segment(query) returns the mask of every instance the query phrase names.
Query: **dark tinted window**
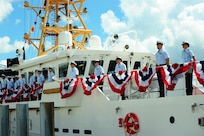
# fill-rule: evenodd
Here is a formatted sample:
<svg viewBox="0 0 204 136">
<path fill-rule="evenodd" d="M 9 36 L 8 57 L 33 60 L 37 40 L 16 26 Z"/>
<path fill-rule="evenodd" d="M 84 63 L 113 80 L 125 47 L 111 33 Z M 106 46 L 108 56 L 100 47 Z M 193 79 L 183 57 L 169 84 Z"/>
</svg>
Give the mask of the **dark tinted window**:
<svg viewBox="0 0 204 136">
<path fill-rule="evenodd" d="M 136 61 L 134 64 L 133 70 L 134 69 L 139 69 L 141 65 L 140 61 Z"/>
<path fill-rule="evenodd" d="M 66 63 L 59 64 L 59 78 L 66 77 L 67 75 L 68 68 L 69 64 L 68 62 L 64 62 Z"/>
<path fill-rule="evenodd" d="M 42 74 L 44 75 L 46 81 L 48 78 L 48 70 L 45 68 L 43 68 Z"/>
<path fill-rule="evenodd" d="M 86 61 L 75 61 L 77 64 L 76 68 L 77 67 L 79 71 L 79 76 L 82 75 L 84 75 L 85 70 L 86 66 Z"/>
</svg>

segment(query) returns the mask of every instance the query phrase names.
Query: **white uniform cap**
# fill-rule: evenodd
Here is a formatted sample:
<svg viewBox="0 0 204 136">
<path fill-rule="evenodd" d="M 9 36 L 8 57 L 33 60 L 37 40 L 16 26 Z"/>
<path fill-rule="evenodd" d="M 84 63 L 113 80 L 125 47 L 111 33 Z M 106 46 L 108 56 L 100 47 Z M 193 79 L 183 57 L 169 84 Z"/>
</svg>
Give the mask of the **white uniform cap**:
<svg viewBox="0 0 204 136">
<path fill-rule="evenodd" d="M 41 72 L 42 72 L 42 69 L 39 69 L 36 71 Z"/>
<path fill-rule="evenodd" d="M 122 62 L 122 58 L 118 56 L 117 55 L 116 60 L 121 60 Z"/>
<path fill-rule="evenodd" d="M 95 59 L 94 63 L 95 62 L 100 62 L 100 60 L 99 59 Z"/>
<path fill-rule="evenodd" d="M 74 64 L 76 67 L 77 63 L 75 61 L 71 61 L 71 64 Z"/>
</svg>

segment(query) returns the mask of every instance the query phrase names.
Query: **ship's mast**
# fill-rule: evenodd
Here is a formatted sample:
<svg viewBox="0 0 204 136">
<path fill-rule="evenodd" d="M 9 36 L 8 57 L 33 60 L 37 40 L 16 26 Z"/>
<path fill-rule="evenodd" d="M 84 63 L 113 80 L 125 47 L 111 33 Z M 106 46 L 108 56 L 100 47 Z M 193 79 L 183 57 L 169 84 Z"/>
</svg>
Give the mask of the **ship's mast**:
<svg viewBox="0 0 204 136">
<path fill-rule="evenodd" d="M 32 9 L 36 14 L 36 18 L 40 18 L 41 24 L 41 35 L 37 38 L 33 38 L 32 36 L 32 32 L 26 33 L 24 35 L 24 39 L 29 42 L 28 43 L 32 45 L 36 48 L 38 52 L 38 56 L 40 56 L 46 54 L 51 51 L 57 51 L 59 47 L 58 46 L 59 34 L 64 31 L 68 31 L 71 33 L 72 37 L 72 48 L 86 49 L 84 45 L 87 43 L 88 37 L 89 39 L 92 31 L 91 30 L 87 30 L 86 26 L 82 18 L 82 15 L 87 13 L 87 9 L 83 7 L 84 0 L 46 0 L 42 1 L 42 2 L 42 6 L 31 6 L 30 7 L 29 2 L 25 1 L 24 3 L 24 7 Z M 56 42 L 52 42 L 52 47 L 48 48 L 45 49 L 45 43 L 47 39 L 45 38 L 49 36 L 53 38 L 52 39 Z M 71 15 L 75 15 L 73 16 L 78 19 L 81 26 L 80 28 L 72 25 Z M 59 26 L 58 24 L 60 20 L 61 16 L 67 18 L 67 24 L 63 26 Z M 38 43 L 39 45 L 35 44 Z M 39 42 L 34 42 L 37 41 Z"/>
</svg>

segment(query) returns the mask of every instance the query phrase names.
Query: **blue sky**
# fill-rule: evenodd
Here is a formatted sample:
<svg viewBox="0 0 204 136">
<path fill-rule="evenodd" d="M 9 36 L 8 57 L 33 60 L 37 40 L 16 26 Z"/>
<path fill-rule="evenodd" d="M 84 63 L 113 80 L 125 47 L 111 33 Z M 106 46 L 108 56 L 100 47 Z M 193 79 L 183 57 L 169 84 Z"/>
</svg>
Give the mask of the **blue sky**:
<svg viewBox="0 0 204 136">
<path fill-rule="evenodd" d="M 204 60 L 203 54 L 204 48 L 204 40 L 203 36 L 204 28 L 204 0 L 99 0 L 86 0 L 83 6 L 88 8 L 88 14 L 84 16 L 84 20 L 87 26 L 87 28 L 92 30 L 94 35 L 98 35 L 101 37 L 103 45 L 107 44 L 107 40 L 108 36 L 117 33 L 121 33 L 132 30 L 137 30 L 137 45 L 133 41 L 132 37 L 126 37 L 126 41 L 131 45 L 134 51 L 156 53 L 155 41 L 160 40 L 164 42 L 164 49 L 168 51 L 172 63 L 181 61 L 181 52 L 182 50 L 181 45 L 182 41 L 187 41 L 190 43 L 190 47 L 196 56 L 197 60 Z M 20 47 L 21 48 L 24 44 L 23 37 L 24 33 L 28 33 L 28 31 L 34 21 L 35 17 L 28 17 L 31 11 L 23 9 L 24 0 L 0 0 L 0 47 L 1 45 L 0 54 L 0 63 L 5 63 L 6 58 L 11 58 L 16 57 L 15 50 Z M 42 3 L 41 0 L 27 0 L 31 3 L 36 4 Z M 26 51 L 30 54 L 32 52 Z"/>
</svg>

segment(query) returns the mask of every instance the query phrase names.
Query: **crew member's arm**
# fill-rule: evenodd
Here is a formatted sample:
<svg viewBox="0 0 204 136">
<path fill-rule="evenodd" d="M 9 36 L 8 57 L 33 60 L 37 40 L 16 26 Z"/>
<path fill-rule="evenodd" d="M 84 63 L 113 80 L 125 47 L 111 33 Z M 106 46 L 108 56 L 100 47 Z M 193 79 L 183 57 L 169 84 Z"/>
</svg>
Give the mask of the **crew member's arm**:
<svg viewBox="0 0 204 136">
<path fill-rule="evenodd" d="M 166 65 L 169 65 L 170 61 L 170 59 L 168 58 L 166 58 Z"/>
<path fill-rule="evenodd" d="M 197 61 L 196 60 L 195 56 L 192 56 L 193 61 Z"/>
</svg>

